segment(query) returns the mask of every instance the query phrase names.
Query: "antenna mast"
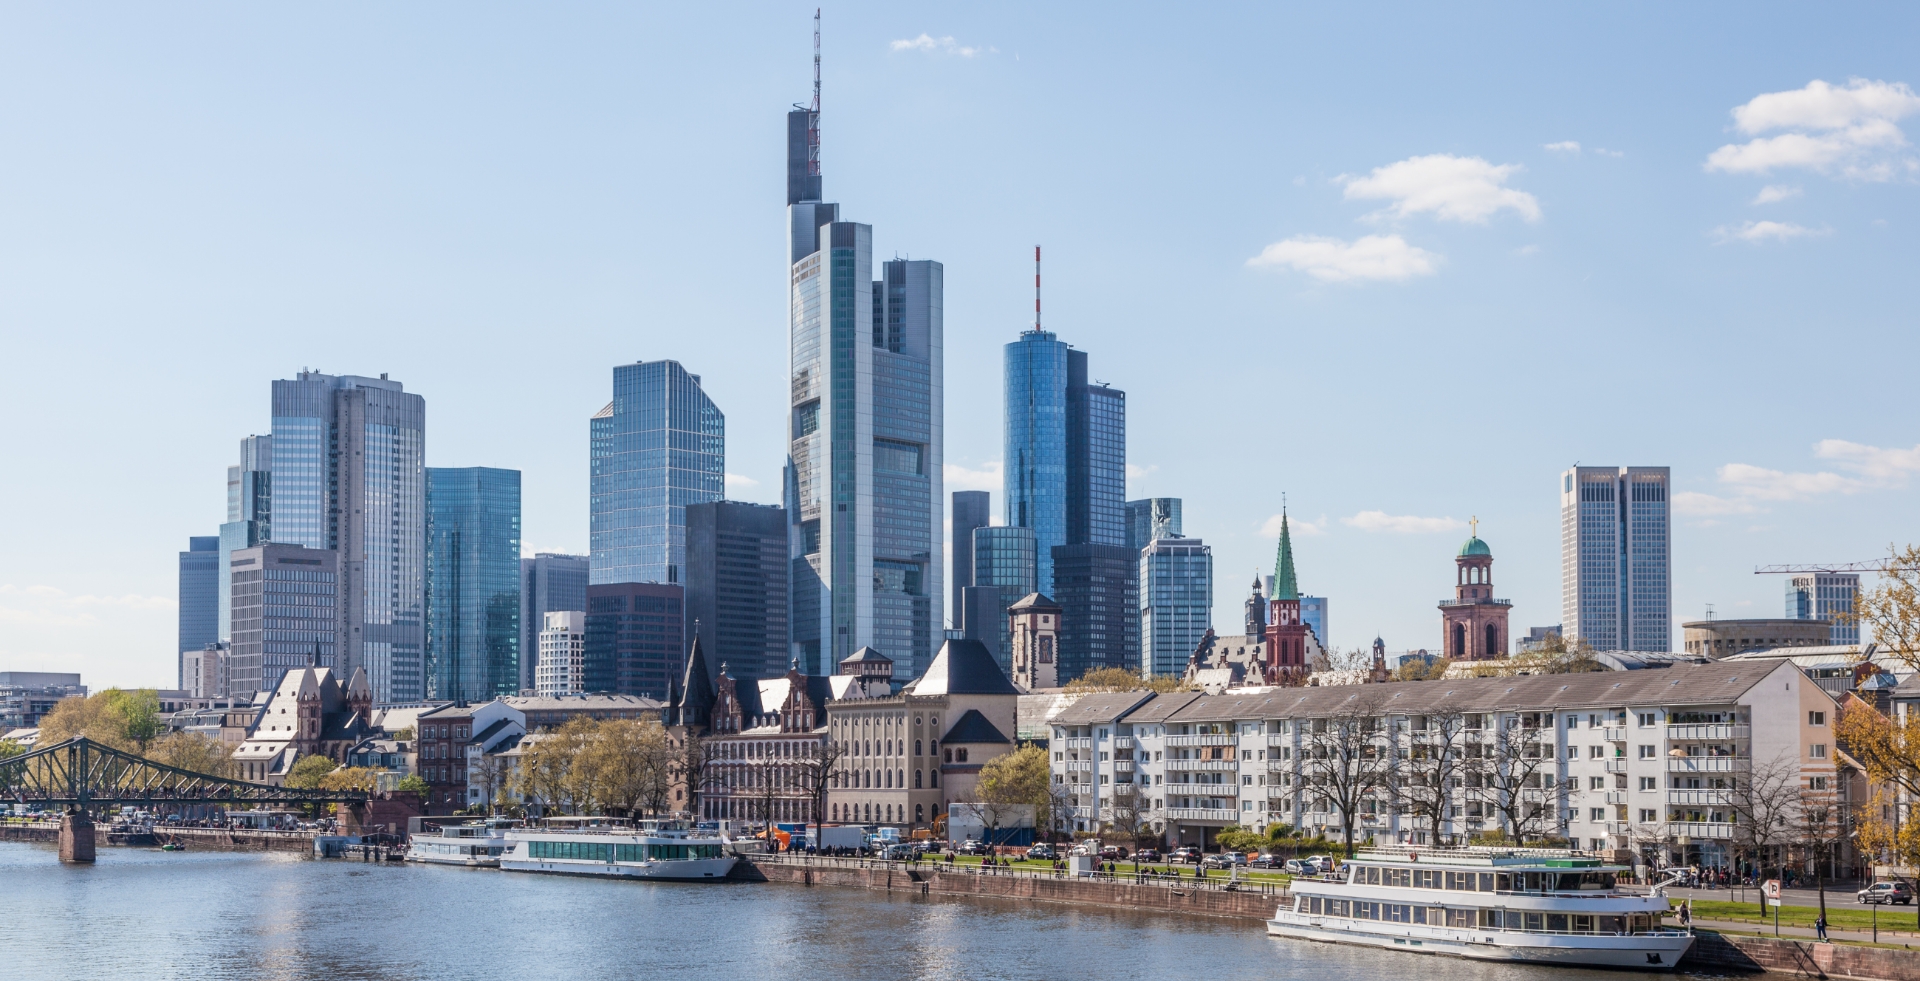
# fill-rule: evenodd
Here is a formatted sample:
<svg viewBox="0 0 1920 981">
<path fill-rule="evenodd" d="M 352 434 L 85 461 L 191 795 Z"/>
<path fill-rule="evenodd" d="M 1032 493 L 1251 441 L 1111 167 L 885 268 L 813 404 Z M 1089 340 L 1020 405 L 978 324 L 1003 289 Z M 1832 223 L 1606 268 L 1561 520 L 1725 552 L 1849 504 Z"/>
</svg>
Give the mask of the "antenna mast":
<svg viewBox="0 0 1920 981">
<path fill-rule="evenodd" d="M 1036 244 L 1035 251 L 1035 314 L 1033 330 L 1038 333 L 1041 329 L 1041 283 L 1040 274 L 1041 252 L 1040 246 Z"/>
<path fill-rule="evenodd" d="M 820 177 L 820 140 L 819 117 L 821 106 L 821 32 L 820 27 L 821 15 L 820 8 L 816 8 L 813 37 L 813 92 L 808 121 L 808 164 L 810 177 Z"/>
</svg>

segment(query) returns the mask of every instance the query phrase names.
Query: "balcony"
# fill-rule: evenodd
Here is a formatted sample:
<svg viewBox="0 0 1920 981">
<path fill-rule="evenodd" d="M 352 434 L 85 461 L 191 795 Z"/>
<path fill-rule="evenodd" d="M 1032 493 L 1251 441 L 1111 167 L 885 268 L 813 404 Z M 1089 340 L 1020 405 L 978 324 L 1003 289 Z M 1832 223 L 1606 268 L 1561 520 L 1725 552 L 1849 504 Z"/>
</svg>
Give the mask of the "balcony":
<svg viewBox="0 0 1920 981">
<path fill-rule="evenodd" d="M 1626 822 L 1608 822 L 1605 824 L 1606 834 L 1616 836 L 1630 836 L 1632 833 L 1632 827 L 1630 823 Z"/>
<path fill-rule="evenodd" d="M 1182 760 L 1168 759 L 1163 761 L 1162 766 L 1167 772 L 1184 771 L 1233 771 L 1238 769 L 1238 761 L 1232 760 Z"/>
<path fill-rule="evenodd" d="M 1681 724 L 1667 726 L 1667 738 L 1672 741 L 1709 741 L 1742 740 L 1750 738 L 1751 732 L 1750 726 L 1742 724 Z"/>
<path fill-rule="evenodd" d="M 1237 737 L 1231 734 L 1215 734 L 1211 735 L 1182 735 L 1166 737 L 1165 744 L 1169 747 L 1195 747 L 1232 746 L 1237 744 Z"/>
<path fill-rule="evenodd" d="M 1513 605 L 1509 599 L 1493 598 L 1445 598 L 1437 602 L 1438 607 L 1445 607 L 1467 605 L 1486 605 L 1509 606 Z"/>
<path fill-rule="evenodd" d="M 1225 797 L 1237 797 L 1242 788 L 1237 784 L 1228 783 L 1214 784 L 1184 784 L 1166 783 L 1161 788 L 1166 794 L 1199 795 Z M 1255 788 L 1245 788 L 1250 791 Z"/>
<path fill-rule="evenodd" d="M 1114 749 L 1121 750 L 1132 749 L 1135 745 L 1134 738 L 1130 736 L 1122 736 L 1113 738 L 1112 743 Z"/>
<path fill-rule="evenodd" d="M 1718 773 L 1744 771 L 1750 769 L 1751 762 L 1748 758 L 1720 756 L 1701 756 L 1697 757 L 1667 757 L 1667 771 L 1673 773 L 1699 773 L 1714 772 Z"/>
<path fill-rule="evenodd" d="M 1295 764 L 1293 760 L 1289 760 L 1269 759 L 1266 768 L 1270 773 L 1289 773 L 1293 772 L 1295 768 Z"/>
<path fill-rule="evenodd" d="M 1117 760 L 1113 762 L 1113 770 L 1117 773 L 1130 773 L 1134 772 L 1135 766 L 1135 761 L 1131 760 Z"/>
<path fill-rule="evenodd" d="M 1269 734 L 1267 740 L 1268 747 L 1282 747 L 1292 745 L 1293 736 L 1285 734 Z"/>
<path fill-rule="evenodd" d="M 1060 741 L 1065 749 L 1091 749 L 1093 741 L 1090 737 L 1069 737 Z"/>
<path fill-rule="evenodd" d="M 1605 793 L 1605 803 L 1612 805 L 1627 804 L 1628 796 L 1628 792 L 1616 790 Z"/>
<path fill-rule="evenodd" d="M 1734 826 L 1730 823 L 1688 822 L 1674 822 L 1667 825 L 1667 831 L 1670 836 L 1685 838 L 1732 839 Z"/>
<path fill-rule="evenodd" d="M 1670 805 L 1694 806 L 1732 807 L 1731 793 L 1726 790 L 1695 790 L 1669 790 L 1666 795 L 1666 803 Z"/>
<path fill-rule="evenodd" d="M 1168 820 L 1179 821 L 1193 821 L 1216 822 L 1231 824 L 1239 822 L 1240 812 L 1229 809 L 1191 808 L 1169 808 L 1166 812 Z"/>
<path fill-rule="evenodd" d="M 1605 762 L 1605 771 L 1608 773 L 1623 774 L 1627 772 L 1627 759 L 1623 757 L 1608 758 Z"/>
<path fill-rule="evenodd" d="M 1621 727 L 1605 727 L 1602 729 L 1603 739 L 1610 742 L 1624 742 L 1627 738 L 1627 732 L 1625 728 Z"/>
<path fill-rule="evenodd" d="M 1067 772 L 1090 772 L 1093 768 L 1093 762 L 1088 760 L 1068 760 L 1059 764 L 1062 769 Z"/>
</svg>

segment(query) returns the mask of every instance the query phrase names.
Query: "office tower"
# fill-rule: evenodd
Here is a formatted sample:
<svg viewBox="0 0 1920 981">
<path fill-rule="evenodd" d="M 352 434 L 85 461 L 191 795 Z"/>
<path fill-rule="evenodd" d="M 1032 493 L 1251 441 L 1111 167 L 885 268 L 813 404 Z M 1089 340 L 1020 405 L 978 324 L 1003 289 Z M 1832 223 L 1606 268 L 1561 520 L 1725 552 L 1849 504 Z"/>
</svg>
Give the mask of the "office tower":
<svg viewBox="0 0 1920 981">
<path fill-rule="evenodd" d="M 1563 630 L 1568 643 L 1583 641 L 1598 650 L 1667 651 L 1671 649 L 1669 499 L 1670 467 L 1575 467 L 1562 474 L 1562 534 Z"/>
<path fill-rule="evenodd" d="M 990 493 L 986 491 L 957 491 L 952 493 L 950 535 L 952 551 L 950 577 L 951 581 L 949 614 L 953 628 L 961 628 L 964 623 L 962 589 L 973 584 L 973 561 L 972 546 L 974 529 L 991 525 L 990 514 Z"/>
<path fill-rule="evenodd" d="M 685 661 L 684 586 L 676 583 L 615 583 L 588 585 L 583 660 L 583 687 L 586 691 L 645 696 L 667 702 L 670 682 L 679 681 Z"/>
<path fill-rule="evenodd" d="M 536 688 L 540 630 L 546 613 L 557 611 L 584 611 L 586 604 L 586 588 L 589 576 L 590 557 L 557 553 L 538 553 L 534 557 L 520 559 L 521 590 L 522 658 L 520 688 L 528 691 Z"/>
<path fill-rule="evenodd" d="M 1302 594 L 1299 598 L 1301 621 L 1311 627 L 1321 647 L 1329 651 L 1334 650 L 1327 631 L 1327 598 Z"/>
<path fill-rule="evenodd" d="M 1052 547 L 1066 543 L 1067 499 L 1067 398 L 1069 346 L 1050 332 L 1032 329 L 1005 346 L 1005 426 L 1003 507 L 1005 526 L 1033 529 L 1036 545 L 1038 592 L 1052 592 Z"/>
<path fill-rule="evenodd" d="M 1135 672 L 1140 662 L 1139 554 L 1122 545 L 1070 544 L 1053 548 L 1055 600 L 1062 609 L 1059 643 L 1058 676 L 1063 684 L 1097 668 L 1117 667 Z"/>
<path fill-rule="evenodd" d="M 1807 620 L 1822 619 L 1831 622 L 1829 644 L 1836 646 L 1854 646 L 1860 643 L 1859 621 L 1850 619 L 1859 591 L 1859 575 L 1821 572 L 1791 576 L 1786 587 L 1786 618 Z"/>
<path fill-rule="evenodd" d="M 549 611 L 542 615 L 542 628 L 538 633 L 538 674 L 534 687 L 538 695 L 549 696 L 585 692 L 584 681 L 586 615 L 584 611 Z"/>
<path fill-rule="evenodd" d="M 181 652 L 182 674 L 179 689 L 196 699 L 227 697 L 227 675 L 230 667 L 226 660 L 228 645 L 223 642 L 210 642 L 198 651 Z"/>
<path fill-rule="evenodd" d="M 273 382 L 272 487 L 271 541 L 336 551 L 341 556 L 339 597 L 345 625 L 335 674 L 343 679 L 364 668 L 377 703 L 417 701 L 424 696 L 426 491 L 424 457 L 424 400 L 386 377 L 334 376 L 304 370 L 294 379 Z"/>
<path fill-rule="evenodd" d="M 590 420 L 590 582 L 595 584 L 629 582 L 682 582 L 684 574 L 684 507 L 724 497 L 724 416 L 701 389 L 700 376 L 688 373 L 677 361 L 663 360 L 616 366 L 613 371 L 613 400 Z"/>
<path fill-rule="evenodd" d="M 686 508 L 686 615 L 690 634 L 697 637 L 711 672 L 724 662 L 731 676 L 741 680 L 777 678 L 787 673 L 789 662 L 787 609 L 788 579 L 786 511 L 778 506 L 726 501 L 690 505 Z"/>
<path fill-rule="evenodd" d="M 1035 536 L 1031 528 L 1011 526 L 988 526 L 975 529 L 973 535 L 974 585 L 963 589 L 963 638 L 982 642 L 1005 671 L 1010 669 L 1010 623 L 1008 611 L 1020 598 L 1037 591 L 1035 582 L 1036 556 Z"/>
<path fill-rule="evenodd" d="M 1182 536 L 1182 498 L 1150 498 L 1126 502 L 1126 545 L 1136 553 L 1154 541 L 1163 538 L 1177 538 Z M 1267 584 L 1270 596 L 1272 583 Z"/>
<path fill-rule="evenodd" d="M 427 565 L 426 698 L 481 703 L 498 696 L 518 694 L 520 686 L 520 632 L 521 472 L 487 467 L 431 468 L 427 468 Z"/>
<path fill-rule="evenodd" d="M 892 260 L 874 277 L 871 225 L 842 221 L 838 205 L 822 201 L 817 77 L 814 105 L 788 114 L 790 377 L 789 451 L 783 489 L 789 524 L 791 650 L 810 673 L 826 675 L 861 647 L 877 647 L 911 678 L 930 664 L 943 623 L 942 482 L 943 268 L 939 262 Z"/>
<path fill-rule="evenodd" d="M 1183 671 L 1189 656 L 1210 626 L 1213 575 L 1211 550 L 1198 538 L 1168 538 L 1151 541 L 1140 553 L 1141 671 L 1148 674 L 1177 674 Z M 1297 602 L 1297 593 L 1286 598 Z"/>
<path fill-rule="evenodd" d="M 274 688 L 288 669 L 312 666 L 340 668 L 341 639 L 351 622 L 343 618 L 342 583 L 336 551 L 292 544 L 268 543 L 236 551 L 231 557 L 233 637 L 230 650 L 221 667 L 226 695 L 244 698 L 254 692 Z"/>
<path fill-rule="evenodd" d="M 219 538 L 215 536 L 195 536 L 190 538 L 189 550 L 178 553 L 178 643 L 179 689 L 188 689 L 186 656 L 218 641 L 219 611 Z"/>
<path fill-rule="evenodd" d="M 231 637 L 230 600 L 231 596 L 230 557 L 233 551 L 271 541 L 271 495 L 272 439 L 271 435 L 253 435 L 240 440 L 239 463 L 227 470 L 227 519 L 219 528 L 217 571 L 218 615 L 217 640 L 228 641 Z"/>
<path fill-rule="evenodd" d="M 1069 349 L 1067 363 L 1066 408 L 1066 543 L 1125 546 L 1128 540 L 1126 500 L 1126 392 L 1089 379 L 1088 353 Z"/>
</svg>

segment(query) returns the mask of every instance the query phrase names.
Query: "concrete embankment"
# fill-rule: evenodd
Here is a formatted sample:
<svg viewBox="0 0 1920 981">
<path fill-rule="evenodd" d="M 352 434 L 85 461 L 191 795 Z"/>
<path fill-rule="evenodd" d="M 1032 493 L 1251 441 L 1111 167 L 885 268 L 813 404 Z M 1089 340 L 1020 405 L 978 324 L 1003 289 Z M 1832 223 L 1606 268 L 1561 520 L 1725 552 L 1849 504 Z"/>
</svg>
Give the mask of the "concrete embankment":
<svg viewBox="0 0 1920 981">
<path fill-rule="evenodd" d="M 203 828 L 177 828 L 155 831 L 152 843 L 139 838 L 129 843 L 135 845 L 178 843 L 190 849 L 223 850 L 264 850 L 312 853 L 314 835 L 310 833 L 213 829 Z M 57 822 L 16 823 L 0 824 L 0 840 L 18 841 L 58 842 L 59 826 Z M 97 847 L 122 844 L 119 833 L 113 832 L 103 823 L 94 826 Z"/>
<path fill-rule="evenodd" d="M 1793 974 L 1803 977 L 1857 979 L 1861 981 L 1920 981 L 1920 951 L 1856 945 L 1822 943 L 1800 940 L 1740 936 L 1701 931 L 1692 952 L 1681 962 L 1684 968 Z"/>
<path fill-rule="evenodd" d="M 1258 890 L 1234 891 L 1175 883 L 1135 883 L 1011 874 L 1001 875 L 900 866 L 896 868 L 743 861 L 736 869 L 735 878 L 809 885 L 847 886 L 912 895 L 969 896 L 1032 901 L 1097 908 L 1158 911 L 1232 918 L 1261 922 L 1269 919 L 1285 894 Z"/>
</svg>

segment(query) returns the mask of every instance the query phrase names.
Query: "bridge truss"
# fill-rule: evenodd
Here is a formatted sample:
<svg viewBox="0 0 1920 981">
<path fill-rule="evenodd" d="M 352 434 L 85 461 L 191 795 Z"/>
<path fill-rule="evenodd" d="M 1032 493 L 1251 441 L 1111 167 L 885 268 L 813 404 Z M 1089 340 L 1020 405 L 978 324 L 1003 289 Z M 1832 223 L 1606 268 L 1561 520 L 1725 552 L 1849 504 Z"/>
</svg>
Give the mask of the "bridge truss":
<svg viewBox="0 0 1920 981">
<path fill-rule="evenodd" d="M 174 804 L 303 804 L 365 802 L 370 795 L 363 791 L 302 790 L 247 782 L 179 769 L 77 737 L 0 761 L 0 798 L 24 804 L 62 805 L 83 810 L 96 805 L 123 804 L 161 805 Z"/>
</svg>

